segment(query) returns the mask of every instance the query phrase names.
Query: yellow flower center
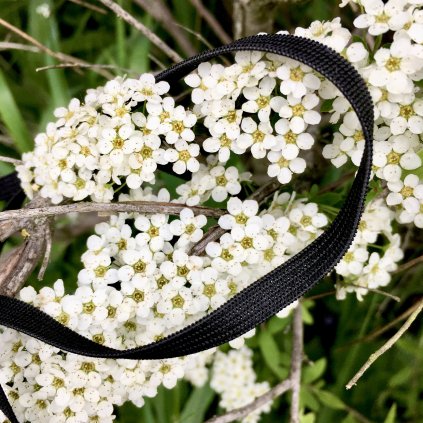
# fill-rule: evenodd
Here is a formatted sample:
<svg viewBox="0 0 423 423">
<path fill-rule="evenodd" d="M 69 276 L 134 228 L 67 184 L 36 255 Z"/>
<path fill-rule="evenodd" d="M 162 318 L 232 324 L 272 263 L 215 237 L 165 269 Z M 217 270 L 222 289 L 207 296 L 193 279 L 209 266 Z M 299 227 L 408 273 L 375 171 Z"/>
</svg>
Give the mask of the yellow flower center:
<svg viewBox="0 0 423 423">
<path fill-rule="evenodd" d="M 290 79 L 296 82 L 302 81 L 304 76 L 304 73 L 300 67 L 299 66 L 290 70 Z"/>
<path fill-rule="evenodd" d="M 387 61 L 385 65 L 386 69 L 390 72 L 392 72 L 400 70 L 401 59 L 399 58 L 394 57 L 390 57 Z"/>
</svg>

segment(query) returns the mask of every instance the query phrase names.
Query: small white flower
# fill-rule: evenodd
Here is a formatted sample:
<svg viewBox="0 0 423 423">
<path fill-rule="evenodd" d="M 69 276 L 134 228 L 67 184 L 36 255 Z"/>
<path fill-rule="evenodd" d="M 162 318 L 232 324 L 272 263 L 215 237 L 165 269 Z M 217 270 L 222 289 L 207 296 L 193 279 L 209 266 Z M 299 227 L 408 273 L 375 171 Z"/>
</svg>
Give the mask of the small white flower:
<svg viewBox="0 0 423 423">
<path fill-rule="evenodd" d="M 199 155 L 200 149 L 199 144 L 189 144 L 183 140 L 179 140 L 174 144 L 174 148 L 167 149 L 164 155 L 165 158 L 168 162 L 173 163 L 173 171 L 178 174 L 184 174 L 187 170 L 193 173 L 197 172 L 200 168 L 198 160 L 195 158 Z"/>
</svg>

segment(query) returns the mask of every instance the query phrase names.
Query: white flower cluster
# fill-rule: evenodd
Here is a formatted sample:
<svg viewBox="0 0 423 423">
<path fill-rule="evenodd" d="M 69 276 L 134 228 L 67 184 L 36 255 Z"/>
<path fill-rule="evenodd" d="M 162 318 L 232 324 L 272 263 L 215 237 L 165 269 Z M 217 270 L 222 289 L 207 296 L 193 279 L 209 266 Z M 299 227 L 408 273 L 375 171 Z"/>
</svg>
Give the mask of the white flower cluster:
<svg viewBox="0 0 423 423">
<path fill-rule="evenodd" d="M 314 142 L 313 136 L 305 132 L 309 125 L 317 125 L 320 121 L 320 114 L 315 110 L 320 102 L 316 93 L 321 83 L 321 78 L 310 68 L 295 61 L 270 54 L 263 54 L 259 52 L 238 52 L 235 56 L 235 64 L 227 67 L 218 64 L 202 63 L 196 72 L 185 78 L 185 82 L 192 88 L 192 100 L 195 105 L 193 109 L 199 119 L 203 119 L 210 136 L 203 143 L 204 151 L 211 153 L 218 153 L 218 160 L 224 164 L 229 158 L 231 153 L 240 154 L 250 151 L 254 158 L 261 159 L 266 157 L 270 163 L 268 167 L 268 176 L 277 177 L 281 183 L 287 183 L 291 180 L 293 173 L 302 173 L 307 165 L 299 155 L 301 151 L 310 149 Z"/>
<path fill-rule="evenodd" d="M 320 234 L 329 221 L 316 204 L 287 193 L 277 194 L 265 211 L 255 201 L 237 198 L 252 175 L 228 164 L 234 156 L 249 153 L 256 159 L 265 159 L 267 175 L 289 184 L 293 175 L 304 172 L 306 164 L 300 153 L 313 147 L 314 137 L 305 131 L 320 123 L 320 107 L 330 108 L 330 122 L 335 129 L 334 140 L 323 148 L 323 155 L 338 167 L 350 162 L 358 166 L 365 142 L 357 117 L 339 91 L 310 68 L 292 60 L 258 52 L 238 52 L 232 66 L 204 63 L 184 81 L 192 90 L 192 108 L 179 105 L 168 95 L 169 85 L 146 73 L 138 79 L 118 78 L 97 89 L 88 91 L 82 103 L 74 98 L 67 107 L 55 110 L 56 121 L 35 139 L 35 150 L 23 156 L 23 165 L 16 167 L 23 187 L 29 198 L 37 193 L 57 204 L 67 199 L 78 201 L 88 198 L 100 202 L 119 201 L 138 200 L 184 203 L 187 207 L 177 217 L 120 213 L 96 226 L 95 234 L 89 237 L 75 293 L 66 293 L 60 280 L 51 288 L 23 288 L 19 298 L 36 306 L 70 328 L 99 343 L 122 350 L 148 344 L 182 328 L 222 305 L 232 296 L 304 248 Z M 313 22 L 309 28 L 296 28 L 295 34 L 322 42 L 344 55 L 366 80 L 376 106 L 374 177 L 383 181 L 389 193 L 369 202 L 353 245 L 338 266 L 337 298 L 354 291 L 359 299 L 370 290 L 387 285 L 402 255 L 399 235 L 394 233 L 391 220 L 423 227 L 423 184 L 417 172 L 422 165 L 423 103 L 420 81 L 423 73 L 423 13 L 421 0 L 357 0 L 363 11 L 353 24 L 380 38 L 387 32 L 393 41 L 369 52 L 367 44 L 353 40 L 350 31 L 342 27 L 339 17 L 330 22 Z M 88 359 L 63 352 L 10 330 L 0 331 L 0 381 L 21 421 L 60 423 L 113 422 L 113 406 L 129 401 L 141 407 L 145 397 L 154 397 L 160 384 L 170 389 L 183 377 L 198 387 L 208 381 L 208 366 L 213 360 L 212 387 L 222 395 L 221 406 L 228 410 L 245 405 L 268 389 L 267 383 L 257 383 L 252 364 L 252 352 L 243 346 L 244 338 L 254 335 L 254 331 L 230 343 L 239 350 L 225 354 L 212 350 L 184 358 L 139 362 L 124 360 Z M 227 203 L 228 213 L 217 221 L 226 234 L 207 245 L 203 256 L 190 254 L 210 224 L 205 216 L 195 215 L 189 207 L 211 200 Z M 153 191 L 158 166 L 170 165 L 175 174 L 190 173 L 188 180 L 176 187 L 177 198 L 172 198 L 167 190 Z M 246 418 L 244 422 L 256 422 L 267 406 Z M 278 315 L 286 317 L 292 305 Z"/>
<path fill-rule="evenodd" d="M 202 236 L 207 220 L 204 215 L 195 216 L 190 208 L 183 209 L 178 217 L 172 220 L 166 214 L 146 215 L 121 213 L 96 226 L 96 234 L 88 238 L 86 252 L 82 255 L 83 269 L 79 272 L 78 287 L 74 293 L 65 293 L 63 282 L 58 280 L 52 288 L 44 287 L 38 293 L 31 287 L 22 288 L 20 299 L 39 308 L 63 324 L 94 341 L 118 349 L 127 349 L 151 343 L 193 322 L 221 305 L 236 293 L 295 254 L 322 232 L 327 220 L 315 204 L 295 199 L 286 193 L 276 196 L 269 209 L 260 212 L 256 201 L 231 198 L 228 202 L 228 214 L 219 218 L 219 225 L 227 231 L 218 242 L 208 243 L 205 256 L 191 256 L 189 250 Z M 208 374 L 207 365 L 214 351 L 210 350 L 193 356 L 168 360 L 144 361 L 90 359 L 65 353 L 10 330 L 0 333 L 1 350 L 0 383 L 6 388 L 20 419 L 35 422 L 109 422 L 113 420 L 113 407 L 129 400 L 139 406 L 143 406 L 143 398 L 155 396 L 160 385 L 171 388 L 184 376 L 195 385 L 205 384 Z M 164 188 L 155 196 L 150 189 L 137 189 L 119 200 L 169 201 L 171 195 Z M 253 385 L 256 394 L 262 393 L 266 385 Z M 244 341 L 241 337 L 230 344 L 241 348 Z M 280 315 L 287 316 L 289 308 Z M 253 331 L 242 338 L 253 335 Z"/>
<path fill-rule="evenodd" d="M 386 286 L 391 280 L 391 273 L 397 269 L 397 262 L 403 258 L 403 252 L 400 246 L 400 235 L 394 233 L 391 224 L 394 214 L 384 203 L 384 199 L 378 199 L 369 203 L 366 208 L 353 244 L 335 269 L 336 273 L 343 278 L 336 285 L 338 299 L 345 299 L 347 292 L 355 292 L 359 300 L 371 290 Z"/>
<path fill-rule="evenodd" d="M 242 349 L 229 351 L 227 354 L 218 351 L 215 355 L 210 384 L 213 389 L 221 395 L 220 406 L 224 409 L 230 411 L 247 405 L 269 390 L 269 386 L 268 382 L 257 382 L 255 372 L 253 368 L 252 351 L 244 346 Z M 256 423 L 260 421 L 261 414 L 270 411 L 271 403 L 270 401 L 263 406 L 257 409 L 242 420 L 242 423 Z"/>
<path fill-rule="evenodd" d="M 358 4 L 362 7 L 363 13 L 354 20 L 354 25 L 358 28 L 366 28 L 371 35 L 381 38 L 383 34 L 389 33 L 393 41 L 389 44 L 384 44 L 371 54 L 363 42 L 357 41 L 351 43 L 340 51 L 357 69 L 367 83 L 375 105 L 375 140 L 373 166 L 375 177 L 387 182 L 390 193 L 387 198 L 387 204 L 396 208 L 398 221 L 402 223 L 414 222 L 419 228 L 423 227 L 423 203 L 418 169 L 422 167 L 423 145 L 422 141 L 423 129 L 423 101 L 420 81 L 423 76 L 423 18 L 422 1 L 392 0 L 385 2 L 381 0 L 361 0 Z M 350 160 L 358 166 L 364 147 L 364 138 L 356 116 L 343 96 L 331 84 L 322 84 L 319 93 L 322 98 L 332 102 L 331 121 L 339 126 L 332 143 L 326 145 L 323 150 L 323 155 L 339 168 Z"/>
</svg>

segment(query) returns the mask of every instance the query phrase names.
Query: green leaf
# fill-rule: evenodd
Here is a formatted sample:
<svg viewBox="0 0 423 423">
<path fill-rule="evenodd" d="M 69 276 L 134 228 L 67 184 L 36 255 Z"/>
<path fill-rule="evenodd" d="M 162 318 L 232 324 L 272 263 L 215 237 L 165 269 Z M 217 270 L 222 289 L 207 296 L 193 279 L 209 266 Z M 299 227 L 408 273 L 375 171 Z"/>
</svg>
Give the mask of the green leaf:
<svg viewBox="0 0 423 423">
<path fill-rule="evenodd" d="M 303 303 L 301 308 L 302 310 L 302 319 L 304 323 L 305 324 L 309 325 L 313 324 L 314 320 L 312 315 L 304 305 Z"/>
<path fill-rule="evenodd" d="M 179 422 L 184 423 L 202 423 L 204 420 L 204 416 L 213 399 L 215 395 L 214 391 L 210 387 L 208 383 L 202 387 L 194 389 L 191 394 L 181 414 Z"/>
<path fill-rule="evenodd" d="M 330 392 L 321 390 L 319 390 L 315 392 L 317 392 L 317 396 L 321 403 L 325 405 L 330 408 L 335 409 L 342 410 L 346 409 L 346 407 L 342 400 L 341 400 L 336 396 Z"/>
<path fill-rule="evenodd" d="M 321 407 L 320 403 L 319 402 L 316 397 L 314 390 L 311 389 L 307 386 L 305 386 L 301 388 L 300 393 L 300 402 L 302 406 L 317 412 Z"/>
<path fill-rule="evenodd" d="M 308 384 L 313 382 L 322 376 L 325 370 L 327 365 L 327 361 L 325 358 L 321 358 L 309 366 L 304 368 L 303 373 L 302 379 L 304 383 Z"/>
<path fill-rule="evenodd" d="M 8 134 L 12 137 L 17 149 L 21 153 L 32 149 L 33 143 L 30 135 L 28 131 L 24 120 L 17 106 L 11 91 L 2 70 L 0 68 L 0 117 L 7 129 Z"/>
<path fill-rule="evenodd" d="M 397 406 L 395 402 L 391 407 L 387 416 L 385 420 L 384 419 L 384 423 L 395 423 L 397 414 Z"/>
<path fill-rule="evenodd" d="M 272 335 L 277 333 L 281 331 L 287 327 L 291 319 L 287 318 L 280 318 L 275 316 L 270 319 L 270 320 L 267 325 L 267 329 Z"/>
<path fill-rule="evenodd" d="M 321 112 L 329 112 L 333 110 L 333 105 L 334 99 L 327 99 L 329 100 L 324 100 L 321 105 Z"/>
<path fill-rule="evenodd" d="M 280 364 L 280 352 L 278 347 L 274 339 L 269 331 L 264 330 L 260 332 L 259 339 L 259 346 L 265 362 L 266 364 L 273 372 L 278 378 L 282 379 L 286 377 L 288 372 L 286 368 L 285 370 Z"/>
<path fill-rule="evenodd" d="M 315 414 L 313 413 L 308 413 L 308 414 L 300 416 L 300 423 L 314 423 L 315 421 Z"/>
</svg>

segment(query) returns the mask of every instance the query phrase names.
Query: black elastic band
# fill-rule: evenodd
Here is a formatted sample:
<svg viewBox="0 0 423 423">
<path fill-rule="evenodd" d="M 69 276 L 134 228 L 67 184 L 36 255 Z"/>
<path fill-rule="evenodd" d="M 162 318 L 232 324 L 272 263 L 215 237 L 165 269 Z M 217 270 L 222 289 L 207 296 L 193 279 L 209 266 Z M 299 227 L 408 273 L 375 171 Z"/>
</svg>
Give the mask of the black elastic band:
<svg viewBox="0 0 423 423">
<path fill-rule="evenodd" d="M 327 230 L 312 243 L 285 263 L 247 287 L 215 311 L 187 327 L 155 343 L 125 351 L 117 350 L 100 345 L 76 333 L 34 307 L 16 299 L 0 296 L 0 324 L 24 333 L 66 351 L 89 357 L 139 359 L 157 359 L 181 356 L 194 353 L 220 345 L 240 336 L 263 322 L 300 297 L 333 269 L 348 249 L 355 236 L 363 209 L 370 176 L 372 153 L 373 105 L 365 83 L 354 68 L 336 52 L 319 43 L 305 38 L 289 35 L 261 35 L 242 39 L 216 49 L 205 52 L 178 64 L 159 74 L 157 80 L 176 82 L 193 70 L 202 62 L 227 53 L 244 50 L 268 52 L 295 59 L 313 68 L 333 83 L 344 95 L 355 111 L 361 124 L 365 141 L 363 157 L 351 189 L 344 204 L 337 217 Z M 4 394 L 0 388 L 0 408 L 12 423 L 18 422 Z"/>
</svg>

